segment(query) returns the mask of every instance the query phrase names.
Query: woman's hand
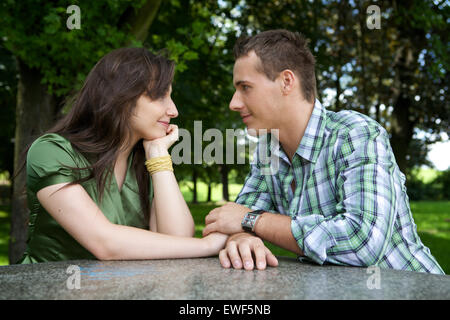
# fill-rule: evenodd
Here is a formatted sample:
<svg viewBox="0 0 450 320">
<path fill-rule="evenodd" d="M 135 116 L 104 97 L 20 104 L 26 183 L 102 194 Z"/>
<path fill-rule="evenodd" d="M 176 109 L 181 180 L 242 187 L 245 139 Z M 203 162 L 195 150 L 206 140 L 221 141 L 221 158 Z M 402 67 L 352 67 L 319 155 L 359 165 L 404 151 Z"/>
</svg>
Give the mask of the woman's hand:
<svg viewBox="0 0 450 320">
<path fill-rule="evenodd" d="M 203 238 L 201 239 L 207 242 L 208 250 L 208 252 L 212 255 L 217 255 L 221 249 L 222 250 L 224 248 L 228 238 L 228 235 L 222 234 L 223 233 L 214 232 Z"/>
<path fill-rule="evenodd" d="M 146 156 L 146 159 L 168 155 L 168 149 L 177 141 L 179 137 L 178 132 L 178 126 L 173 124 L 168 126 L 166 133 L 166 136 L 157 139 L 151 140 L 143 140 L 143 144 Z"/>
</svg>

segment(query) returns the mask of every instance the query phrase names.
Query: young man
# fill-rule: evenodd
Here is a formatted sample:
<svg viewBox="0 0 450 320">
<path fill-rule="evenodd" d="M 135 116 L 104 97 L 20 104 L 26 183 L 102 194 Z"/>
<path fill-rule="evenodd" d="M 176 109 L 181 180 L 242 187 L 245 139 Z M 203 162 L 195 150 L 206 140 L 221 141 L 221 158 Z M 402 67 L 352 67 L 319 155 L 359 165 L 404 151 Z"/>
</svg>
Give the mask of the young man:
<svg viewBox="0 0 450 320">
<path fill-rule="evenodd" d="M 284 30 L 270 30 L 252 37 L 239 39 L 234 48 L 235 60 L 233 79 L 236 91 L 230 103 L 230 110 L 239 112 L 249 131 L 255 131 L 260 137 L 251 170 L 235 203 L 229 203 L 210 212 L 205 219 L 204 236 L 215 231 L 231 235 L 219 256 L 222 266 L 253 270 L 255 261 L 258 269 L 277 265 L 278 261 L 261 240 L 266 240 L 280 247 L 287 249 L 319 264 L 331 263 L 339 265 L 362 266 L 376 265 L 380 267 L 442 274 L 443 271 L 417 234 L 404 185 L 405 178 L 396 164 L 386 130 L 371 118 L 353 111 L 332 112 L 325 109 L 316 98 L 315 61 L 302 35 Z M 276 171 L 258 156 L 262 147 L 270 151 L 272 163 L 275 159 L 279 162 Z M 278 131 L 278 138 L 269 132 L 274 129 Z M 263 137 L 264 130 L 269 133 Z"/>
</svg>

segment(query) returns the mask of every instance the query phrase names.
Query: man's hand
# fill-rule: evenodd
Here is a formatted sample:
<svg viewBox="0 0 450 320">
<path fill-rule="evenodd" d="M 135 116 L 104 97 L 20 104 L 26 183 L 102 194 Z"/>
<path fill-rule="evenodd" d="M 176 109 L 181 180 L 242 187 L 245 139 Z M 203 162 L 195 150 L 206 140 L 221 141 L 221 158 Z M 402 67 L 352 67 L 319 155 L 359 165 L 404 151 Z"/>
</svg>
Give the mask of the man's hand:
<svg viewBox="0 0 450 320">
<path fill-rule="evenodd" d="M 219 232 L 225 234 L 232 234 L 244 231 L 243 230 L 241 224 L 244 217 L 247 212 L 251 212 L 252 210 L 244 206 L 237 204 L 233 202 L 228 202 L 228 203 L 220 207 L 213 209 L 205 218 L 205 227 L 203 231 L 203 236 L 205 236 L 212 232 Z"/>
<path fill-rule="evenodd" d="M 243 265 L 245 270 L 254 270 L 254 262 L 253 255 L 255 259 L 257 269 L 264 270 L 267 264 L 270 266 L 274 267 L 278 266 L 278 260 L 264 244 L 261 239 L 246 232 L 235 234 L 229 237 L 225 248 L 219 252 L 219 258 L 221 265 L 225 268 L 229 268 L 232 266 L 236 269 L 241 269 Z"/>
</svg>

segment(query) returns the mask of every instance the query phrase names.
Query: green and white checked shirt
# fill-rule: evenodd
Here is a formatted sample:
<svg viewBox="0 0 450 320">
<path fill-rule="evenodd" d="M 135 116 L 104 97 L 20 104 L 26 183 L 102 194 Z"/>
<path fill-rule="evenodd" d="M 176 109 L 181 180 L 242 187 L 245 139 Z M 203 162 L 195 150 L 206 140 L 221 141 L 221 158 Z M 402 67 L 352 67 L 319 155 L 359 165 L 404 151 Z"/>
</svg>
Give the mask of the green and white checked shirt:
<svg viewBox="0 0 450 320">
<path fill-rule="evenodd" d="M 444 274 L 443 270 L 419 238 L 409 205 L 409 201 L 404 184 L 406 178 L 400 171 L 394 157 L 386 130 L 371 118 L 353 111 L 330 112 L 326 110 L 317 99 L 304 135 L 291 163 L 276 139 L 270 134 L 260 137 L 248 176 L 236 202 L 253 209 L 259 209 L 291 216 L 292 234 L 306 257 L 319 264 L 330 263 L 340 265 L 363 266 L 377 265 L 382 268 L 387 268 Z M 295 178 L 295 192 L 290 188 Z"/>
</svg>

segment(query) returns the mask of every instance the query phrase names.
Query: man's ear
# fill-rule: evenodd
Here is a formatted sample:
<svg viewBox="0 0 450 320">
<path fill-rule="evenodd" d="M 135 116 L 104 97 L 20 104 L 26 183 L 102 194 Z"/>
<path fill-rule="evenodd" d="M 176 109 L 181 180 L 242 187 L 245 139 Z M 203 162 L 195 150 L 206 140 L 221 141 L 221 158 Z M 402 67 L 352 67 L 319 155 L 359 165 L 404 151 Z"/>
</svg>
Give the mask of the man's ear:
<svg viewBox="0 0 450 320">
<path fill-rule="evenodd" d="M 286 69 L 281 72 L 279 76 L 280 78 L 280 82 L 281 88 L 283 95 L 289 95 L 294 89 L 297 85 L 297 83 L 296 85 L 297 79 L 295 75 L 292 70 Z"/>
</svg>

